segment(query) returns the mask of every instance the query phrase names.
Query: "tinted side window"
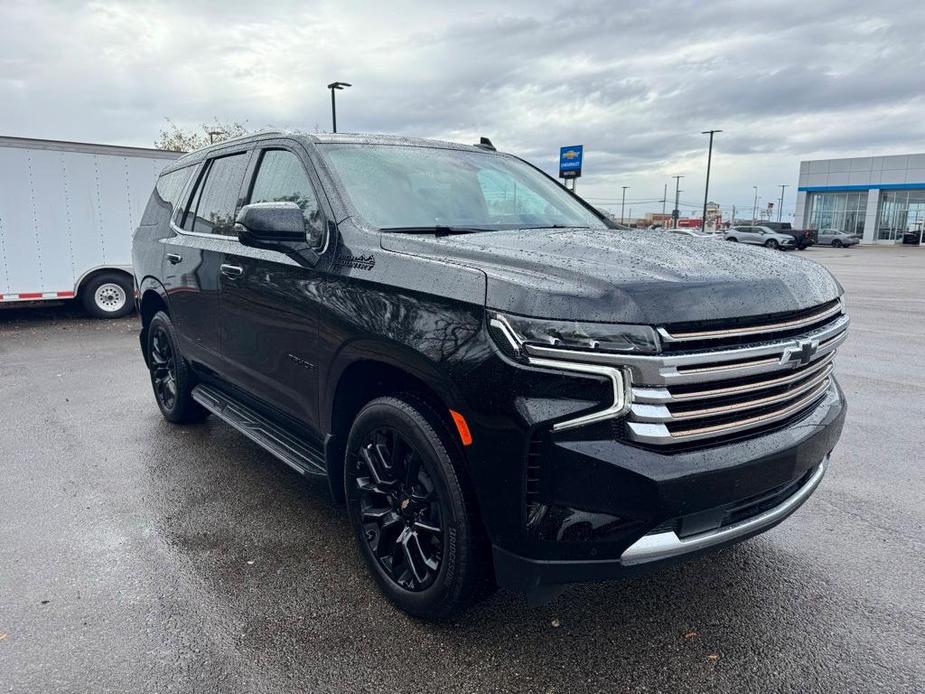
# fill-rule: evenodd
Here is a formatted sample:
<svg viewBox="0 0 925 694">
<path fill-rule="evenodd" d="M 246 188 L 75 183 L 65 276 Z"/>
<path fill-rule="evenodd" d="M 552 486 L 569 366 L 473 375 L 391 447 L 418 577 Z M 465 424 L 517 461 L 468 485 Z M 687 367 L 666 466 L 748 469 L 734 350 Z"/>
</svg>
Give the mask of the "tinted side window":
<svg viewBox="0 0 925 694">
<path fill-rule="evenodd" d="M 237 200 L 247 163 L 247 153 L 242 153 L 214 159 L 211 163 L 208 170 L 201 179 L 183 226 L 185 230 L 203 233 L 210 233 L 226 235 L 234 235 L 233 229 Z"/>
<path fill-rule="evenodd" d="M 144 213 L 141 224 L 145 225 L 156 224 L 162 216 L 168 218 L 172 215 L 174 209 L 192 171 L 192 167 L 186 167 L 172 172 L 161 175 L 157 181 Z"/>
<path fill-rule="evenodd" d="M 264 202 L 293 202 L 302 209 L 309 243 L 319 246 L 323 239 L 323 222 L 316 197 L 313 192 L 310 181 L 300 160 L 295 154 L 286 150 L 266 150 L 262 156 L 250 197 L 249 202 L 253 203 Z"/>
</svg>

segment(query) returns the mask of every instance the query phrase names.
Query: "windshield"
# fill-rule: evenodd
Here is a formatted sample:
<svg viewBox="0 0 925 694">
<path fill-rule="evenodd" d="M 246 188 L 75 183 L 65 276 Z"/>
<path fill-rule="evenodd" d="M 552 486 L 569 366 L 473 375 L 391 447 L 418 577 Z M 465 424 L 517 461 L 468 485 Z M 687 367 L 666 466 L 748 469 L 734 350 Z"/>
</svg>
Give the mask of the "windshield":
<svg viewBox="0 0 925 694">
<path fill-rule="evenodd" d="M 357 212 L 370 225 L 381 229 L 418 230 L 437 227 L 482 230 L 560 226 L 605 228 L 605 224 L 573 198 L 558 184 L 523 162 L 512 157 L 490 153 L 412 146 L 353 144 L 320 145 L 339 179 L 343 190 Z"/>
</svg>

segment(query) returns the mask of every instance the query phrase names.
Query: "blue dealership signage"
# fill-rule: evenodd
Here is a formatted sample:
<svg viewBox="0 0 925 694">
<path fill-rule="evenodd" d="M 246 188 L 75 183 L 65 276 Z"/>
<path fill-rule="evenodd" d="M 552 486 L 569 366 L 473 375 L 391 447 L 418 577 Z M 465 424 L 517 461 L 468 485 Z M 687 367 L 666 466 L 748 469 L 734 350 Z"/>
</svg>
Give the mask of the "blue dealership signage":
<svg viewBox="0 0 925 694">
<path fill-rule="evenodd" d="M 559 174 L 559 178 L 577 178 L 581 176 L 583 153 L 583 145 L 560 147 Z"/>
</svg>

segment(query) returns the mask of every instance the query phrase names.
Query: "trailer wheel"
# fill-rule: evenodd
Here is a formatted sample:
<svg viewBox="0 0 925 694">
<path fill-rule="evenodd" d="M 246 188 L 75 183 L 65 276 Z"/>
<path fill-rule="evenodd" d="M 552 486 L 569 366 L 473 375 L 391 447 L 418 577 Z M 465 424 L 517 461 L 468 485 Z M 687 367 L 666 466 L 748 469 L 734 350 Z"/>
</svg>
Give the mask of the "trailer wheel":
<svg viewBox="0 0 925 694">
<path fill-rule="evenodd" d="M 132 312 L 133 308 L 132 296 L 133 288 L 132 280 L 125 274 L 114 272 L 106 272 L 93 277 L 84 284 L 80 291 L 83 307 L 89 315 L 96 318 L 107 319 L 123 317 Z"/>
</svg>

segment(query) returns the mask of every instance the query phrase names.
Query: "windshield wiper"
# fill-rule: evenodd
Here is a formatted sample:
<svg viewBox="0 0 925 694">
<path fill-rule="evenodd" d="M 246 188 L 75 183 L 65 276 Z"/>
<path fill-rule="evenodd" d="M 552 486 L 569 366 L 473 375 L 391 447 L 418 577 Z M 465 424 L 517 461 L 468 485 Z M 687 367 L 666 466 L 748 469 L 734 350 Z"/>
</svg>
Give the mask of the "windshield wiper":
<svg viewBox="0 0 925 694">
<path fill-rule="evenodd" d="M 552 225 L 547 225 L 524 227 L 518 227 L 521 229 L 558 229 L 562 228 L 579 229 L 586 229 L 591 228 L 587 226 L 564 224 L 550 224 Z"/>
<path fill-rule="evenodd" d="M 394 233 L 423 234 L 445 235 L 493 231 L 493 229 L 487 228 L 468 227 L 443 225 L 435 225 L 433 226 L 416 226 L 394 227 L 382 227 L 379 231 Z"/>
</svg>

